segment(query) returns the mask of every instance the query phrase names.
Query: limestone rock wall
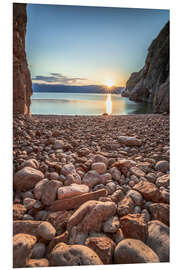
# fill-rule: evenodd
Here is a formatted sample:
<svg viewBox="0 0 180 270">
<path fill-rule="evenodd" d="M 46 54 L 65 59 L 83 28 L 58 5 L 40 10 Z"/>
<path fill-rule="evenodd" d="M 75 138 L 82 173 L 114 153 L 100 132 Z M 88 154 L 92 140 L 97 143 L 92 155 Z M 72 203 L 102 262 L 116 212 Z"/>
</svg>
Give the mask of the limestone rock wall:
<svg viewBox="0 0 180 270">
<path fill-rule="evenodd" d="M 145 63 L 144 67 L 138 72 L 133 72 L 127 82 L 126 87 L 122 94 L 124 96 L 129 97 L 129 99 L 138 102 L 144 102 L 153 103 L 154 112 L 159 112 L 157 113 L 165 112 L 169 112 L 169 21 L 161 31 L 155 40 L 153 40 L 148 50 L 148 54 Z"/>
<path fill-rule="evenodd" d="M 30 73 L 26 57 L 25 46 L 26 27 L 27 21 L 26 4 L 14 3 L 13 6 L 13 113 L 15 114 L 17 113 L 28 114 L 30 113 L 30 109 L 32 90 L 32 85 Z"/>
</svg>

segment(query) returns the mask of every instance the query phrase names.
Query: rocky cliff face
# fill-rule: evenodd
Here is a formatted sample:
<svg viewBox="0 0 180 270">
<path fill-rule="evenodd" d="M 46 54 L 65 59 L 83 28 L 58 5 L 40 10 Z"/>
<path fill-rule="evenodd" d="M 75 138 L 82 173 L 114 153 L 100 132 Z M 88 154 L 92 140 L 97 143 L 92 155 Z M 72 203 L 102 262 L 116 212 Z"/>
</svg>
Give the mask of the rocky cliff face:
<svg viewBox="0 0 180 270">
<path fill-rule="evenodd" d="M 153 103 L 154 112 L 159 112 L 157 113 L 165 112 L 169 112 L 169 21 L 161 31 L 155 40 L 153 40 L 148 50 L 148 54 L 145 63 L 144 67 L 138 72 L 133 72 L 127 82 L 126 87 L 122 94 L 124 96 L 128 97 L 132 100 L 138 102 L 144 102 Z"/>
<path fill-rule="evenodd" d="M 31 100 L 30 98 L 32 94 L 32 84 L 27 62 L 25 48 L 25 43 L 26 27 L 27 21 L 26 4 L 21 4 L 13 4 L 13 113 L 17 113 L 28 114 L 30 113 L 30 106 Z"/>
</svg>

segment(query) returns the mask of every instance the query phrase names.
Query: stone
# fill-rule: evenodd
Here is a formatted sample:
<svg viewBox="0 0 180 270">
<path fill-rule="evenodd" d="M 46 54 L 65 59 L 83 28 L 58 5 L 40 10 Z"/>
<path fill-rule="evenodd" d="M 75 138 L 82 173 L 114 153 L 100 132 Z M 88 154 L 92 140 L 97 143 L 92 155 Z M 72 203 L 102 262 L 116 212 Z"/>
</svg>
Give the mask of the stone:
<svg viewBox="0 0 180 270">
<path fill-rule="evenodd" d="M 32 192 L 30 191 L 25 191 L 27 192 L 23 193 L 22 197 L 24 198 L 22 199 L 29 198 L 34 199 L 34 196 Z"/>
<path fill-rule="evenodd" d="M 130 172 L 134 175 L 138 177 L 144 177 L 145 175 L 145 174 L 142 170 L 137 167 L 131 167 L 130 170 Z"/>
<path fill-rule="evenodd" d="M 120 202 L 124 197 L 125 196 L 124 192 L 120 189 L 119 189 L 115 191 L 111 196 L 112 201 L 116 203 Z"/>
<path fill-rule="evenodd" d="M 69 186 L 60 187 L 57 192 L 58 194 L 58 200 L 64 199 L 67 198 L 72 198 L 73 196 L 80 195 L 86 193 L 90 192 L 89 191 L 89 187 L 86 185 L 79 185 L 74 183 Z"/>
<path fill-rule="evenodd" d="M 27 209 L 23 206 L 25 205 L 19 204 L 13 204 L 13 220 L 21 220 L 26 212 L 27 212 Z"/>
<path fill-rule="evenodd" d="M 60 211 L 64 210 L 75 209 L 87 201 L 92 200 L 96 200 L 103 196 L 105 196 L 107 195 L 107 191 L 106 189 L 102 189 L 97 191 L 84 194 L 61 200 L 58 200 L 52 203 L 47 209 L 51 211 Z"/>
<path fill-rule="evenodd" d="M 146 176 L 147 180 L 153 183 L 155 183 L 156 179 L 156 177 L 155 173 L 150 173 L 146 174 Z"/>
<path fill-rule="evenodd" d="M 19 234 L 21 233 L 28 234 L 36 236 L 38 236 L 37 231 L 37 229 L 39 225 L 42 222 L 40 221 L 23 220 L 17 220 L 13 221 L 13 235 Z"/>
<path fill-rule="evenodd" d="M 103 231 L 106 233 L 116 233 L 118 231 L 120 223 L 119 222 L 119 218 L 116 216 L 112 216 L 114 217 L 110 217 L 107 221 L 106 220 L 103 226 Z"/>
<path fill-rule="evenodd" d="M 116 184 L 113 182 L 109 182 L 106 184 L 106 188 L 107 190 L 109 195 L 113 194 L 116 190 Z"/>
<path fill-rule="evenodd" d="M 26 266 L 29 267 L 48 267 L 49 265 L 49 263 L 47 259 L 46 258 L 42 258 L 40 259 L 32 259 L 28 260 L 28 262 Z"/>
<path fill-rule="evenodd" d="M 99 257 L 103 263 L 104 264 L 112 264 L 113 262 L 113 258 L 115 246 L 115 244 L 113 241 L 113 240 L 106 236 L 102 236 L 98 237 L 88 237 L 85 242 L 85 245 L 94 250 Z"/>
<path fill-rule="evenodd" d="M 118 138 L 118 142 L 124 145 L 129 146 L 141 146 L 142 143 L 141 140 L 137 139 L 136 137 L 120 136 Z"/>
<path fill-rule="evenodd" d="M 165 203 L 168 203 L 169 204 L 170 199 L 170 195 L 168 190 L 164 189 L 161 191 L 161 201 Z"/>
<path fill-rule="evenodd" d="M 169 262 L 169 230 L 168 226 L 157 220 L 153 220 L 149 222 L 148 223 L 148 235 L 146 243 L 159 257 L 160 262 Z"/>
<path fill-rule="evenodd" d="M 92 200 L 87 202 L 80 206 L 78 210 L 76 210 L 70 218 L 67 225 L 68 231 L 70 231 L 71 230 L 73 226 L 77 226 L 77 229 L 81 232 L 87 233 L 92 231 L 96 232 L 100 232 L 102 228 L 103 223 L 110 218 L 110 217 L 115 215 L 116 211 L 116 204 L 112 202 L 101 202 Z"/>
<path fill-rule="evenodd" d="M 27 191 L 34 188 L 35 185 L 44 178 L 44 174 L 40 171 L 30 167 L 25 167 L 17 172 L 14 177 L 14 189 L 18 191 Z"/>
<path fill-rule="evenodd" d="M 135 206 L 134 209 L 133 214 L 136 214 L 141 213 L 141 207 L 139 206 Z"/>
<path fill-rule="evenodd" d="M 111 168 L 109 172 L 111 173 L 113 179 L 119 182 L 121 178 L 121 173 L 116 167 L 112 167 L 114 168 Z"/>
<path fill-rule="evenodd" d="M 131 161 L 130 160 L 122 159 L 123 160 L 118 160 L 118 161 L 113 163 L 111 166 L 112 167 L 116 167 L 120 169 L 124 167 L 129 168 L 131 165 Z"/>
<path fill-rule="evenodd" d="M 124 237 L 123 232 L 121 228 L 120 227 L 114 235 L 113 238 L 116 244 L 118 244 L 122 239 L 123 241 Z"/>
<path fill-rule="evenodd" d="M 71 230 L 69 232 L 68 244 L 72 245 L 73 244 L 80 244 L 84 245 L 85 241 L 88 236 L 88 234 L 83 232 L 79 231 L 76 226 L 73 226 Z"/>
<path fill-rule="evenodd" d="M 34 259 L 38 259 L 43 258 L 46 252 L 46 245 L 43 243 L 39 242 L 37 243 L 33 246 L 32 251 L 31 258 Z"/>
<path fill-rule="evenodd" d="M 100 176 L 95 170 L 91 170 L 87 172 L 84 176 L 82 180 L 82 184 L 84 184 L 88 186 L 90 188 L 94 187 L 96 185 L 101 183 L 102 181 Z"/>
<path fill-rule="evenodd" d="M 50 241 L 47 249 L 47 253 L 50 253 L 52 250 L 57 244 L 62 242 L 68 244 L 68 241 L 69 235 L 68 231 L 65 231 L 64 233 L 55 237 Z"/>
<path fill-rule="evenodd" d="M 134 190 L 129 190 L 126 195 L 130 197 L 133 201 L 135 205 L 141 206 L 143 202 L 143 197 L 142 196 L 138 191 Z"/>
<path fill-rule="evenodd" d="M 81 245 L 67 245 L 64 243 L 60 243 L 55 246 L 50 254 L 49 258 L 50 266 L 64 266 L 93 265 L 99 265 L 103 264 L 101 260 L 95 252 L 91 249 L 85 246 Z"/>
<path fill-rule="evenodd" d="M 61 175 L 62 173 L 64 176 L 68 176 L 67 175 L 76 173 L 76 172 L 75 168 L 73 164 L 66 164 L 62 167 L 61 171 Z"/>
<path fill-rule="evenodd" d="M 115 249 L 114 256 L 115 264 L 124 264 L 143 263 L 152 263 L 159 262 L 159 259 L 156 253 L 149 247 L 141 241 L 136 239 L 125 239 L 121 241 L 120 241 L 116 247 Z"/>
<path fill-rule="evenodd" d="M 102 184 L 106 184 L 109 180 L 112 180 L 112 175 L 109 173 L 104 173 L 106 174 L 102 174 L 100 175 L 101 181 Z"/>
<path fill-rule="evenodd" d="M 74 174 L 69 174 L 67 175 L 65 180 L 64 183 L 65 186 L 68 186 L 74 183 L 79 184 L 81 184 L 81 178 L 78 173 L 72 173 Z"/>
<path fill-rule="evenodd" d="M 149 206 L 149 210 L 153 219 L 158 220 L 162 222 L 168 226 L 169 226 L 169 205 L 164 203 L 154 203 Z"/>
<path fill-rule="evenodd" d="M 72 211 L 58 211 L 56 212 L 49 212 L 46 216 L 45 220 L 52 224 L 53 226 L 56 230 L 56 232 L 58 235 L 63 233 L 66 229 L 67 223 L 69 219 L 72 214 Z"/>
<path fill-rule="evenodd" d="M 45 222 L 40 222 L 42 223 L 38 226 L 37 231 L 38 235 L 42 237 L 43 239 L 48 240 L 52 240 L 56 234 L 56 231 L 54 227 L 48 222 L 44 221 Z"/>
<path fill-rule="evenodd" d="M 63 149 L 64 145 L 64 144 L 63 140 L 56 140 L 53 146 L 54 151 L 55 150 L 59 149 Z"/>
<path fill-rule="evenodd" d="M 61 188 L 61 183 L 59 181 L 55 180 L 52 180 L 44 184 L 42 196 L 41 194 L 41 202 L 45 205 L 49 205 L 56 200 L 57 195 L 57 191 L 60 186 Z"/>
<path fill-rule="evenodd" d="M 97 163 L 93 163 L 91 166 L 91 169 L 96 171 L 97 173 L 101 174 L 105 173 L 107 168 L 105 163 L 101 162 L 95 162 Z"/>
<path fill-rule="evenodd" d="M 101 162 L 107 165 L 106 166 L 108 165 L 108 159 L 105 157 L 99 154 L 98 154 L 94 156 L 94 162 L 96 163 L 97 162 Z"/>
<path fill-rule="evenodd" d="M 119 216 L 121 217 L 131 213 L 133 213 L 134 207 L 134 203 L 132 199 L 130 197 L 126 196 L 125 196 L 122 201 L 121 200 L 118 204 L 117 211 Z"/>
<path fill-rule="evenodd" d="M 13 238 L 13 267 L 16 268 L 25 267 L 31 254 L 33 246 L 34 246 L 37 240 L 35 236 L 29 235 L 30 234 L 18 233 L 20 234 L 16 234 Z"/>
<path fill-rule="evenodd" d="M 168 174 L 166 174 L 162 176 L 157 178 L 156 183 L 157 187 L 164 187 L 168 188 L 170 184 L 170 175 Z"/>
<path fill-rule="evenodd" d="M 126 216 L 124 216 L 120 218 L 120 228 L 122 229 L 124 237 L 127 238 L 131 238 L 138 239 L 144 242 L 146 242 L 145 241 L 147 237 L 147 224 L 144 219 L 144 216 L 140 214 L 129 214 Z"/>
<path fill-rule="evenodd" d="M 27 198 L 27 196 L 23 201 L 23 203 L 26 208 L 26 209 L 30 209 L 33 208 L 36 202 L 36 200 L 31 198 Z"/>
<path fill-rule="evenodd" d="M 44 179 L 40 181 L 35 185 L 33 192 L 34 192 L 35 199 L 36 198 L 38 200 L 40 200 L 42 195 L 44 191 L 45 184 L 49 182 L 49 181 L 48 179 Z"/>
<path fill-rule="evenodd" d="M 161 172 L 166 173 L 168 170 L 169 172 L 169 162 L 165 160 L 160 160 L 162 161 L 158 161 L 155 166 L 155 169 Z"/>
<path fill-rule="evenodd" d="M 21 164 L 20 169 L 24 168 L 25 167 L 30 167 L 35 169 L 39 169 L 39 162 L 35 159 L 29 159 L 27 160 L 26 160 Z"/>
<path fill-rule="evenodd" d="M 138 191 L 142 194 L 146 201 L 147 200 L 155 202 L 158 202 L 160 198 L 160 193 L 158 189 L 155 184 L 151 183 L 147 181 L 140 181 L 140 182 L 136 184 L 133 188 L 133 189 Z"/>
</svg>

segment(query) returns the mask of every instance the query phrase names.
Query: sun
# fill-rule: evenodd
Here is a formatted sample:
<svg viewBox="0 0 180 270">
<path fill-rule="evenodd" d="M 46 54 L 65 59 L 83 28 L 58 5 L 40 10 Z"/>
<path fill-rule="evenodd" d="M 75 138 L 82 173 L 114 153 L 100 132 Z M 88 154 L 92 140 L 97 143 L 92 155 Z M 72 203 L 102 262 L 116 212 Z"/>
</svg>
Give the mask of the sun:
<svg viewBox="0 0 180 270">
<path fill-rule="evenodd" d="M 115 84 L 113 80 L 109 79 L 105 81 L 105 85 L 108 87 L 111 87 Z"/>
</svg>

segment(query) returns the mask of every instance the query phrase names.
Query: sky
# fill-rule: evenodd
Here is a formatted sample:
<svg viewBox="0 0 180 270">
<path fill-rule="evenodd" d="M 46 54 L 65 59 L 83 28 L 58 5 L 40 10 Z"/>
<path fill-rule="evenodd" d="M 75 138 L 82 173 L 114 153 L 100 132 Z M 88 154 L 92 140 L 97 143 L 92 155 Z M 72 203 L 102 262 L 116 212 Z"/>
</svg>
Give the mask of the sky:
<svg viewBox="0 0 180 270">
<path fill-rule="evenodd" d="M 103 85 L 107 82 L 111 82 L 118 86 L 124 86 L 132 72 L 139 71 L 144 65 L 150 44 L 164 26 L 169 19 L 169 10 L 116 8 L 71 6 L 54 5 L 27 4 L 27 14 L 28 18 L 26 40 L 26 48 L 27 58 L 33 83 L 59 84 L 74 85 Z"/>
</svg>

